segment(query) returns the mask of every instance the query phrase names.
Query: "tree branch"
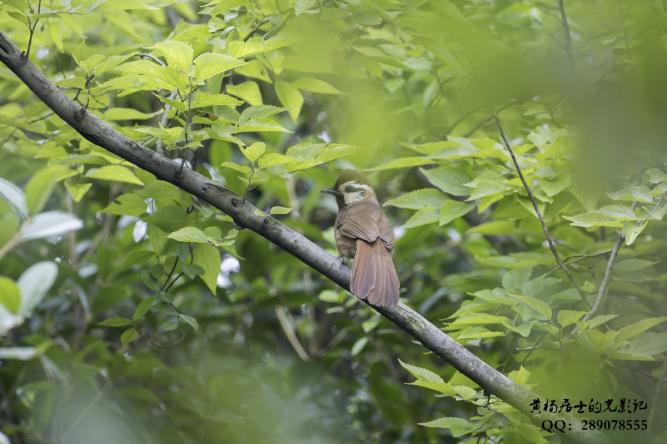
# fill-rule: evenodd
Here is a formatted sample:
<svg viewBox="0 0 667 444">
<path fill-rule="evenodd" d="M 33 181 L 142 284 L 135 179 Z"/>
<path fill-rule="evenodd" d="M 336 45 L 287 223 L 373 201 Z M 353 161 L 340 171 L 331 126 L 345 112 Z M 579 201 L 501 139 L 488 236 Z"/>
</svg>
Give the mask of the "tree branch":
<svg viewBox="0 0 667 444">
<path fill-rule="evenodd" d="M 603 279 L 600 286 L 595 300 L 590 310 L 583 318 L 584 321 L 591 319 L 595 315 L 606 296 L 612 272 L 614 266 L 620 249 L 626 237 L 621 233 L 611 252 L 611 253 Z"/>
<path fill-rule="evenodd" d="M 583 302 L 590 308 L 591 305 L 586 298 L 585 294 L 567 268 L 560 257 L 553 237 L 547 225 L 530 187 L 527 182 L 519 165 L 505 132 L 497 115 L 493 115 L 504 145 L 511 157 L 520 179 L 529 198 L 541 225 L 551 251 L 560 269 L 564 272 L 568 279 L 575 288 Z"/>
<path fill-rule="evenodd" d="M 44 74 L 28 60 L 21 57 L 18 48 L 0 31 L 0 60 L 11 70 L 53 111 L 87 140 L 111 152 L 137 166 L 197 197 L 231 216 L 237 225 L 254 231 L 330 279 L 344 289 L 349 290 L 350 269 L 315 243 L 268 215 L 261 215 L 251 203 L 193 170 L 186 168 L 181 169 L 178 162 L 164 157 L 119 133 L 108 124 L 70 99 L 46 78 Z M 521 411 L 530 414 L 530 403 L 538 396 L 521 385 L 517 384 L 476 356 L 414 310 L 402 303 L 394 308 L 373 307 L 378 312 L 418 340 L 427 348 L 446 360 L 459 371 L 477 383 L 486 391 L 495 395 Z M 583 442 L 601 442 L 600 434 L 582 431 L 573 425 L 573 431 L 567 436 Z M 543 416 L 534 414 L 530 419 L 539 420 Z"/>
</svg>

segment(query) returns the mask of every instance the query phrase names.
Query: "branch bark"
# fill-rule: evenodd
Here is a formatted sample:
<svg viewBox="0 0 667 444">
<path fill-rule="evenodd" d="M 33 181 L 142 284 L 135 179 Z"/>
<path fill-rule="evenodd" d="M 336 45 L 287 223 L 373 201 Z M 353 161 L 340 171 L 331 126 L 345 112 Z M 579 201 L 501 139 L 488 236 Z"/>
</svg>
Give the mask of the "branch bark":
<svg viewBox="0 0 667 444">
<path fill-rule="evenodd" d="M 0 31 L 0 60 L 41 100 L 68 124 L 89 141 L 155 175 L 159 179 L 173 184 L 231 216 L 240 227 L 250 229 L 299 259 L 343 288 L 349 291 L 350 269 L 310 240 L 270 216 L 262 216 L 251 203 L 193 170 L 181 167 L 180 162 L 166 158 L 119 133 L 108 124 L 78 104 L 72 101 L 23 55 L 13 42 Z M 395 309 L 373 307 L 378 312 L 418 340 L 427 348 L 447 361 L 458 370 L 481 386 L 487 392 L 493 394 L 525 413 L 530 414 L 529 403 L 539 396 L 522 386 L 517 384 L 476 356 L 414 310 L 401 302 Z M 600 442 L 600 436 L 574 428 L 569 437 L 582 442 Z M 531 415 L 532 420 L 537 420 L 540 415 Z"/>
</svg>

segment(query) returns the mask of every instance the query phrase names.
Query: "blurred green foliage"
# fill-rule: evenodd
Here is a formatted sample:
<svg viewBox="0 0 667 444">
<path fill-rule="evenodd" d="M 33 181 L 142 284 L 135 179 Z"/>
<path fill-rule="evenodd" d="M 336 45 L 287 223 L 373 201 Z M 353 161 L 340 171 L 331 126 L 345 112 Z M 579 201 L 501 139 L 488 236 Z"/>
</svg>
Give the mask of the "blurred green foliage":
<svg viewBox="0 0 667 444">
<path fill-rule="evenodd" d="M 0 27 L 67 94 L 129 136 L 226 186 L 335 253 L 332 229 L 336 205 L 319 194 L 343 168 L 367 170 L 399 234 L 394 255 L 406 301 L 495 368 L 546 397 L 578 399 L 635 397 L 647 401 L 651 430 L 641 441 L 664 442 L 667 411 L 660 392 L 667 349 L 665 197 L 667 189 L 666 136 L 667 6 L 663 0 L 514 1 L 452 0 L 215 0 L 208 2 L 165 0 L 1 0 Z M 560 440 L 529 423 L 518 412 L 433 356 L 367 307 L 267 241 L 234 225 L 232 219 L 82 139 L 3 67 L 0 80 L 0 443 L 5 435 L 13 442 L 104 443 L 546 442 Z M 493 118 L 499 119 L 559 251 L 582 294 L 557 267 L 536 214 Z M 606 292 L 602 283 L 615 244 L 621 246 Z M 603 297 L 599 311 L 586 315 L 597 296 Z"/>
</svg>

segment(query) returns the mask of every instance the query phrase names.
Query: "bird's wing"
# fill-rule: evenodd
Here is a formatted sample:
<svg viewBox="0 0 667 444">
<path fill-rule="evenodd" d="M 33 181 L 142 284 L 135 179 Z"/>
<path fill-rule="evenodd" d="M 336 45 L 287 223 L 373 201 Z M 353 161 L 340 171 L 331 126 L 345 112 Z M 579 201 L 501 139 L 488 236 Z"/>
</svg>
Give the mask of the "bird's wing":
<svg viewBox="0 0 667 444">
<path fill-rule="evenodd" d="M 380 236 L 384 243 L 386 248 L 391 251 L 394 245 L 394 233 L 393 229 L 385 215 L 380 211 L 378 219 L 378 227 L 380 234 Z"/>
<path fill-rule="evenodd" d="M 373 243 L 380 237 L 388 250 L 392 250 L 393 246 L 394 235 L 393 230 L 385 216 L 377 205 L 370 203 L 360 203 L 345 208 L 338 219 L 338 227 L 341 233 L 348 237 L 356 239 L 361 239 L 369 243 Z"/>
</svg>

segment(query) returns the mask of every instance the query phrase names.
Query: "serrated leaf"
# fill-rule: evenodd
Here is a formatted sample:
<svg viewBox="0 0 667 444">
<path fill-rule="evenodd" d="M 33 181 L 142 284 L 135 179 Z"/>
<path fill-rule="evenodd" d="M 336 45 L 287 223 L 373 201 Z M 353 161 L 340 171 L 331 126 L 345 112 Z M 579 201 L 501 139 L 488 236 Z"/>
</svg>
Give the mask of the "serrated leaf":
<svg viewBox="0 0 667 444">
<path fill-rule="evenodd" d="M 243 103 L 239 100 L 226 94 L 214 94 L 203 92 L 199 92 L 191 101 L 190 108 L 195 109 L 204 107 L 215 106 L 230 106 L 234 107 Z"/>
<path fill-rule="evenodd" d="M 206 80 L 214 76 L 225 72 L 237 67 L 245 64 L 246 62 L 226 55 L 208 52 L 200 55 L 194 60 L 195 80 L 199 82 Z"/>
<path fill-rule="evenodd" d="M 579 227 L 588 228 L 599 227 L 622 228 L 623 224 L 610 216 L 597 212 L 588 212 L 573 216 L 562 216 L 571 222 L 571 225 Z"/>
<path fill-rule="evenodd" d="M 477 425 L 463 418 L 453 417 L 444 417 L 420 424 L 422 426 L 432 428 L 440 428 L 449 430 L 453 437 L 457 438 L 463 435 L 474 432 L 478 429 Z"/>
<path fill-rule="evenodd" d="M 635 202 L 649 203 L 653 203 L 653 198 L 650 193 L 650 189 L 648 187 L 644 186 L 633 185 L 625 188 L 617 192 L 610 193 L 606 194 L 612 199 L 615 200 Z"/>
<path fill-rule="evenodd" d="M 460 168 L 449 166 L 444 166 L 439 168 L 429 169 L 420 168 L 420 172 L 425 176 L 430 183 L 442 191 L 453 195 L 462 196 L 468 196 L 470 193 L 470 188 L 463 185 L 470 182 L 470 177 Z"/>
<path fill-rule="evenodd" d="M 471 211 L 476 207 L 475 203 L 460 202 L 452 200 L 447 200 L 441 203 L 439 213 L 439 225 L 443 226 L 458 218 L 462 217 Z"/>
<path fill-rule="evenodd" d="M 231 94 L 244 100 L 252 105 L 257 106 L 262 105 L 263 101 L 261 91 L 258 86 L 256 82 L 252 81 L 248 81 L 235 85 L 228 85 L 226 88 L 227 93 Z"/>
<path fill-rule="evenodd" d="M 438 222 L 439 214 L 439 210 L 434 208 L 424 208 L 426 209 L 421 209 L 414 213 L 406 222 L 403 227 L 407 229 Z"/>
<path fill-rule="evenodd" d="M 559 310 L 557 316 L 557 321 L 561 327 L 566 327 L 580 320 L 584 316 L 585 316 L 587 312 L 583 311 L 563 310 Z"/>
<path fill-rule="evenodd" d="M 266 149 L 265 143 L 261 142 L 256 142 L 245 148 L 240 148 L 242 153 L 249 161 L 254 163 L 256 161 L 265 153 Z"/>
<path fill-rule="evenodd" d="M 160 113 L 160 111 L 155 112 L 151 113 L 144 113 L 134 109 L 130 108 L 112 108 L 102 113 L 102 119 L 108 121 L 135 120 L 145 120 L 150 119 L 156 115 Z"/>
<path fill-rule="evenodd" d="M 421 166 L 434 163 L 434 161 L 430 159 L 423 157 L 405 157 L 403 158 L 393 159 L 373 168 L 370 168 L 369 171 L 376 171 L 392 169 L 408 168 L 417 166 Z"/>
<path fill-rule="evenodd" d="M 337 89 L 328 83 L 319 79 L 306 77 L 307 78 L 301 78 L 291 83 L 293 86 L 298 89 L 315 93 L 324 94 L 341 94 L 341 92 Z"/>
<path fill-rule="evenodd" d="M 620 342 L 630 339 L 642 333 L 647 330 L 667 321 L 667 315 L 662 317 L 654 317 L 642 319 L 642 320 L 632 324 L 626 326 L 622 328 L 617 331 L 616 340 Z"/>
<path fill-rule="evenodd" d="M 154 46 L 162 55 L 165 59 L 168 66 L 183 72 L 187 73 L 192 63 L 194 53 L 193 49 L 189 44 L 179 41 L 167 41 L 156 43 Z"/>
<path fill-rule="evenodd" d="M 269 117 L 282 112 L 286 110 L 286 108 L 269 105 L 260 105 L 258 106 L 251 106 L 243 110 L 239 118 L 239 124 L 243 124 L 249 121 L 261 119 Z"/>
<path fill-rule="evenodd" d="M 168 238 L 181 242 L 208 244 L 209 240 L 208 236 L 202 231 L 195 227 L 187 226 L 180 229 L 169 234 Z"/>
<path fill-rule="evenodd" d="M 119 165 L 108 165 L 100 168 L 92 169 L 86 172 L 85 177 L 92 179 L 125 183 L 137 185 L 143 185 L 143 183 L 129 168 Z"/>
<path fill-rule="evenodd" d="M 425 209 L 423 208 L 439 209 L 443 203 L 445 196 L 442 192 L 434 188 L 425 188 L 406 193 L 396 198 L 391 199 L 385 202 L 383 206 L 391 206 L 408 209 Z"/>
<path fill-rule="evenodd" d="M 297 88 L 286 82 L 279 81 L 275 83 L 275 91 L 281 103 L 286 107 L 291 118 L 295 123 L 297 120 L 303 104 L 303 97 Z"/>
</svg>

